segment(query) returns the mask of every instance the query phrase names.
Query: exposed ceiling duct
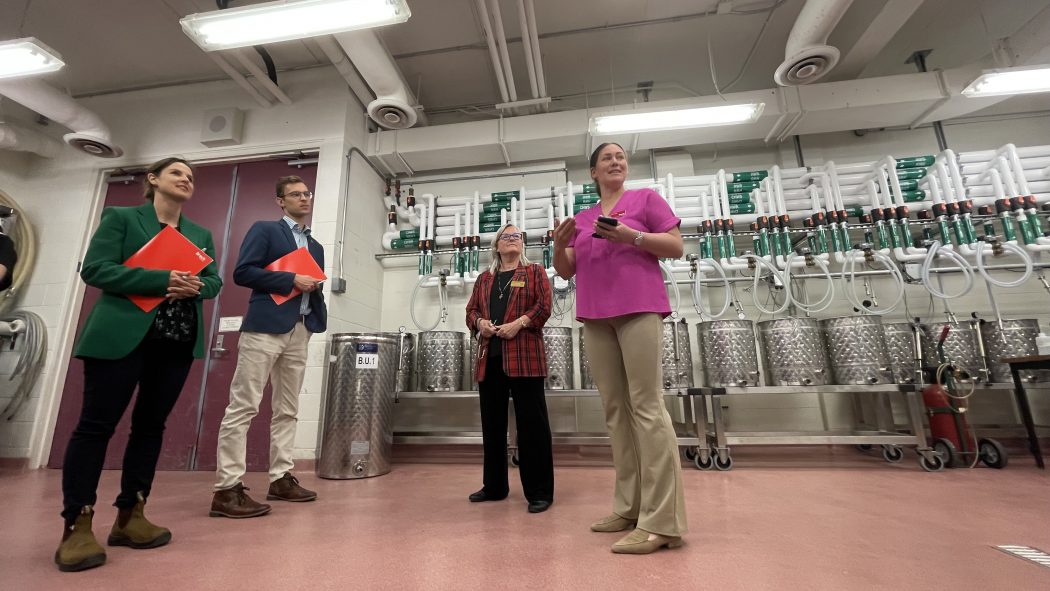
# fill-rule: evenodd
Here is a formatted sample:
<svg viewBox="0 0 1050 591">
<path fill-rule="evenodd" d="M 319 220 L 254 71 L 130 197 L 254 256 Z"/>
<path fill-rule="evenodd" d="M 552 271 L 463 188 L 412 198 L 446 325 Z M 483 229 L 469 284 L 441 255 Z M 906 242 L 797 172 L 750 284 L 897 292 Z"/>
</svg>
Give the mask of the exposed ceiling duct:
<svg viewBox="0 0 1050 591">
<path fill-rule="evenodd" d="M 75 100 L 47 83 L 35 78 L 25 78 L 6 81 L 0 81 L 0 94 L 51 120 L 68 128 L 72 131 L 62 137 L 66 142 L 76 148 L 90 155 L 107 158 L 120 157 L 124 151 L 112 141 L 109 129 L 96 114 L 78 104 Z"/>
<path fill-rule="evenodd" d="M 777 69 L 774 75 L 775 82 L 782 86 L 797 86 L 813 83 L 826 75 L 833 69 L 840 59 L 840 53 L 837 48 L 827 45 L 828 37 L 854 0 L 807 0 L 800 13 L 790 33 L 785 50 L 785 60 Z"/>
<path fill-rule="evenodd" d="M 370 117 L 381 127 L 392 130 L 409 128 L 420 122 L 420 114 L 417 110 L 415 97 L 406 84 L 393 58 L 372 30 L 360 30 L 333 35 L 334 39 L 340 45 L 377 98 L 367 105 L 366 109 Z"/>
<path fill-rule="evenodd" d="M 53 158 L 60 154 L 63 147 L 62 143 L 40 132 L 22 127 L 12 125 L 8 123 L 0 122 L 0 149 L 17 151 L 30 152 L 46 158 Z"/>
</svg>

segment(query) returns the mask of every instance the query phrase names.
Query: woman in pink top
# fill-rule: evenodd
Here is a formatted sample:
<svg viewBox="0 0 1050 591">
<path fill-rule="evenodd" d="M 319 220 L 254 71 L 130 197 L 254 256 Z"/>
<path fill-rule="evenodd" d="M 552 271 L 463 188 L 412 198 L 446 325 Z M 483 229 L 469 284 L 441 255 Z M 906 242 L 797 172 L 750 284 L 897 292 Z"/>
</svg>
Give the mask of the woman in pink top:
<svg viewBox="0 0 1050 591">
<path fill-rule="evenodd" d="M 603 143 L 591 154 L 590 173 L 599 188 L 600 203 L 570 219 L 562 220 L 555 230 L 554 267 L 562 278 L 576 277 L 577 319 L 584 323 L 584 337 L 592 373 L 602 399 L 611 439 L 616 476 L 613 513 L 590 526 L 596 532 L 633 531 L 611 546 L 614 553 L 647 554 L 664 547 L 679 547 L 687 529 L 681 471 L 675 433 L 663 400 L 661 355 L 662 347 L 662 319 L 671 313 L 658 258 L 679 258 L 684 253 L 679 220 L 661 196 L 650 189 L 626 190 L 624 184 L 629 167 L 623 148 L 616 143 Z M 618 220 L 616 226 L 598 221 L 599 216 Z"/>
</svg>

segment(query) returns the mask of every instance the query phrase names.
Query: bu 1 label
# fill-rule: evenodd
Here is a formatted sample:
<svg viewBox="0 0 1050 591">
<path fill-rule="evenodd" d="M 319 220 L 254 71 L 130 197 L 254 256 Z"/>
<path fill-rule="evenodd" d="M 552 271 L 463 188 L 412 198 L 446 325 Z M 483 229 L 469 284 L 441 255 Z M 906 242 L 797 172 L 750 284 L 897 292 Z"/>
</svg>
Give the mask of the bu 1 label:
<svg viewBox="0 0 1050 591">
<path fill-rule="evenodd" d="M 356 346 L 356 352 L 355 369 L 378 369 L 379 364 L 378 353 L 378 344 L 374 343 L 358 343 Z"/>
</svg>

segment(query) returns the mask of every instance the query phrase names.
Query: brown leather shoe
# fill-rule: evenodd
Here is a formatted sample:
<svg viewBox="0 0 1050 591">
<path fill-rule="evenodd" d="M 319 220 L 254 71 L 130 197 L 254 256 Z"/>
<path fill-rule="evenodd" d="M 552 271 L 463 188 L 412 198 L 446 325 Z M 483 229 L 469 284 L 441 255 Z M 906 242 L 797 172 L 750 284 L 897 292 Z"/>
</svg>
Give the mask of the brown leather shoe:
<svg viewBox="0 0 1050 591">
<path fill-rule="evenodd" d="M 60 571 L 67 572 L 75 572 L 99 566 L 105 563 L 106 559 L 105 551 L 93 535 L 92 528 L 93 508 L 89 506 L 84 506 L 73 525 L 64 527 L 62 541 L 54 556 L 54 560 Z"/>
<path fill-rule="evenodd" d="M 297 478 L 287 472 L 282 477 L 270 484 L 266 499 L 269 500 L 280 500 L 294 502 L 306 502 L 315 500 L 317 497 L 317 493 L 301 487 Z"/>
<path fill-rule="evenodd" d="M 145 499 L 141 492 L 138 495 L 138 501 L 132 509 L 119 509 L 117 517 L 107 541 L 109 546 L 126 546 L 137 549 L 148 549 L 162 546 L 170 542 L 172 535 L 169 529 L 152 524 L 145 516 L 144 511 Z"/>
<path fill-rule="evenodd" d="M 262 504 L 255 501 L 244 491 L 250 490 L 240 483 L 229 489 L 215 491 L 209 517 L 248 518 L 262 516 L 270 512 L 271 506 L 267 504 Z"/>
</svg>

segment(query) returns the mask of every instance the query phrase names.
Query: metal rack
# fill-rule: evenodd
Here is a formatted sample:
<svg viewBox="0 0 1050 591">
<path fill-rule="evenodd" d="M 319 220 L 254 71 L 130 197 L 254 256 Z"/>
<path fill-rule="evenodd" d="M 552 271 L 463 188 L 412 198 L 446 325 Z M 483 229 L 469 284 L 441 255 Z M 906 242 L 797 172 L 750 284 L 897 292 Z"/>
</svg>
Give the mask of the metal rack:
<svg viewBox="0 0 1050 591">
<path fill-rule="evenodd" d="M 482 444 L 482 436 L 481 432 L 431 432 L 414 431 L 410 432 L 394 432 L 393 442 L 399 444 L 444 445 L 459 445 Z M 683 399 L 686 412 L 686 426 L 696 428 L 693 432 L 676 433 L 678 446 L 687 449 L 704 445 L 703 438 L 699 435 L 705 431 L 694 418 L 691 409 L 691 395 L 684 390 L 665 390 L 664 395 Z M 559 445 L 609 445 L 608 433 L 565 432 L 552 433 L 552 443 Z M 456 399 L 477 398 L 479 394 L 475 391 L 448 391 L 444 392 L 401 392 L 396 395 L 400 399 Z M 597 390 L 546 390 L 546 398 L 597 398 L 599 394 Z M 509 421 L 508 446 L 511 462 L 516 464 L 516 428 L 513 418 Z M 513 417 L 513 404 L 509 410 Z"/>
<path fill-rule="evenodd" d="M 944 468 L 943 462 L 928 444 L 925 432 L 921 395 L 918 386 L 905 384 L 884 384 L 880 385 L 856 385 L 745 387 L 709 387 L 691 388 L 686 391 L 688 396 L 697 398 L 695 423 L 698 433 L 703 433 L 695 450 L 687 450 L 686 454 L 699 469 L 728 470 L 732 468 L 731 445 L 817 445 L 850 444 L 861 446 L 882 445 L 883 457 L 889 462 L 900 462 L 903 458 L 902 446 L 915 446 L 919 456 L 919 463 L 926 471 L 937 471 Z M 724 397 L 787 393 L 846 394 L 857 399 L 858 395 L 875 397 L 875 425 L 862 424 L 849 430 L 803 431 L 759 431 L 737 432 L 728 430 L 721 404 Z M 907 407 L 909 433 L 897 432 L 894 427 L 889 395 L 895 393 L 904 394 Z M 709 401 L 711 408 L 711 427 L 708 428 L 707 406 Z"/>
</svg>

